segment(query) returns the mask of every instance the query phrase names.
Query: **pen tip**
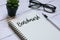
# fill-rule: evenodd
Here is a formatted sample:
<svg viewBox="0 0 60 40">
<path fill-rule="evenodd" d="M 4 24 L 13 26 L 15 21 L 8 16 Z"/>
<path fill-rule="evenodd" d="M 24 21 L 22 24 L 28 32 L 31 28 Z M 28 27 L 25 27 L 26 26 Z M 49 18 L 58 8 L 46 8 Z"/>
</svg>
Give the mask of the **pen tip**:
<svg viewBox="0 0 60 40">
<path fill-rule="evenodd" d="M 46 19 L 47 17 L 48 16 L 42 13 L 42 14 Z"/>
</svg>

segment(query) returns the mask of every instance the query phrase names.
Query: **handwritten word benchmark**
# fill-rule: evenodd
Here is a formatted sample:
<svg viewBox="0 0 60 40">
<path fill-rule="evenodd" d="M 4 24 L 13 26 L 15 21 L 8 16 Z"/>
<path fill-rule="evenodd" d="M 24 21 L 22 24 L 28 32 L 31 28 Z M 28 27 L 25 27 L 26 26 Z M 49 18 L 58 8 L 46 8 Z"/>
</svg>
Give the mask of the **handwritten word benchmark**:
<svg viewBox="0 0 60 40">
<path fill-rule="evenodd" d="M 36 16 L 30 19 L 26 18 L 26 20 L 22 20 L 24 21 L 20 22 L 21 21 L 17 22 L 17 24 L 20 28 L 22 25 L 23 25 L 36 20 L 39 20 L 40 18 L 37 14 Z"/>
</svg>

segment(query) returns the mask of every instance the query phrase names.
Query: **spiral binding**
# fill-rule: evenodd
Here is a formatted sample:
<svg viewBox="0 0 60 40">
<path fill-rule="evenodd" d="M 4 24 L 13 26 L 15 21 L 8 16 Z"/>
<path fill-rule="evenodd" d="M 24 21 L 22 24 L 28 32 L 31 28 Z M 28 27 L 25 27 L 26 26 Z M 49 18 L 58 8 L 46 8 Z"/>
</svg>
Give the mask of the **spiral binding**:
<svg viewBox="0 0 60 40">
<path fill-rule="evenodd" d="M 8 23 L 10 27 L 16 34 L 21 40 L 27 40 L 27 38 L 22 34 L 20 30 L 19 31 L 15 25 L 13 25 L 13 24 L 10 20 Z"/>
</svg>

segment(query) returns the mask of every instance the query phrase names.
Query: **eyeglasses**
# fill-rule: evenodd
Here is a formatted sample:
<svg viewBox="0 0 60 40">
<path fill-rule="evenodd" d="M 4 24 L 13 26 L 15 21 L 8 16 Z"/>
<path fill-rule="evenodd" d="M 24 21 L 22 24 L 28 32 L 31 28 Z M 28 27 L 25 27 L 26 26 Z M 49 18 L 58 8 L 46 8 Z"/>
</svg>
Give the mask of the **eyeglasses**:
<svg viewBox="0 0 60 40">
<path fill-rule="evenodd" d="M 56 9 L 56 7 L 50 4 L 43 4 L 38 1 L 33 1 L 31 0 L 29 1 L 30 5 L 29 3 L 29 8 L 36 9 L 40 9 L 38 8 L 43 7 L 43 10 L 46 12 L 50 13 L 54 13 Z"/>
</svg>

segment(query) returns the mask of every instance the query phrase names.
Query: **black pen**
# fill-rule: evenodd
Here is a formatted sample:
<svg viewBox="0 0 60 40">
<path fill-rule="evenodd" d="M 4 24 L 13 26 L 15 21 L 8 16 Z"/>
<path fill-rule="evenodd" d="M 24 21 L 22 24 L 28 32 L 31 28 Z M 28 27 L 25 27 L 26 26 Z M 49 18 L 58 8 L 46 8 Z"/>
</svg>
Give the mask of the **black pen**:
<svg viewBox="0 0 60 40">
<path fill-rule="evenodd" d="M 42 13 L 42 14 L 51 24 L 55 26 L 55 28 L 57 28 L 60 32 L 60 28 L 56 26 L 58 25 L 55 24 L 50 20 L 46 14 Z"/>
</svg>

